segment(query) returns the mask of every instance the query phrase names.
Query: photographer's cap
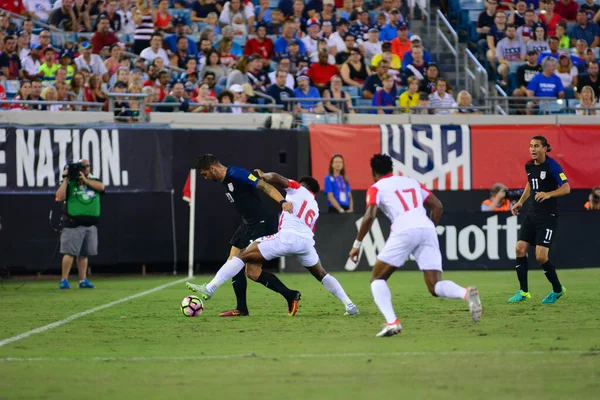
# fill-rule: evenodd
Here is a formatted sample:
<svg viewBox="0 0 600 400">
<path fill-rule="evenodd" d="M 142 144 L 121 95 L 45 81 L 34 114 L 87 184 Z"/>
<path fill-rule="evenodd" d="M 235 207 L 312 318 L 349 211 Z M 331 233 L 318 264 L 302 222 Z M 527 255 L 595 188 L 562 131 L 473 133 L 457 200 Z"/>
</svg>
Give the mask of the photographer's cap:
<svg viewBox="0 0 600 400">
<path fill-rule="evenodd" d="M 508 191 L 508 189 L 504 184 L 500 183 L 495 183 L 492 187 L 490 191 L 493 193 L 497 193 L 501 191 L 501 190 Z"/>
</svg>

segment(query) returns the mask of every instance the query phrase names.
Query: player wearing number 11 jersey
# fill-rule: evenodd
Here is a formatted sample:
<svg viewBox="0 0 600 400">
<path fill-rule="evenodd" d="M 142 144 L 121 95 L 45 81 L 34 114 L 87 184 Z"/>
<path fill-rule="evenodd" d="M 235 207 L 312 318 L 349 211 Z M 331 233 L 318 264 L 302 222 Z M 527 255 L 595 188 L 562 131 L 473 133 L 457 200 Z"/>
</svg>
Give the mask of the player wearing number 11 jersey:
<svg viewBox="0 0 600 400">
<path fill-rule="evenodd" d="M 285 201 L 293 204 L 293 213 L 282 212 L 279 225 L 279 230 L 276 234 L 260 238 L 255 241 L 223 265 L 211 282 L 205 285 L 187 284 L 188 288 L 199 293 L 205 299 L 210 299 L 219 286 L 234 276 L 247 264 L 257 264 L 284 256 L 295 256 L 302 265 L 335 296 L 342 302 L 346 310 L 346 315 L 358 314 L 359 310 L 353 303 L 337 280 L 326 272 L 320 264 L 319 257 L 314 247 L 314 230 L 319 214 L 318 205 L 314 197 L 320 189 L 318 182 L 313 177 L 303 177 L 298 182 L 287 179 L 275 173 L 264 173 L 259 170 L 255 170 L 259 177 L 267 183 L 274 184 L 284 188 L 286 192 Z M 295 315 L 298 308 L 298 301 L 290 310 L 289 316 Z"/>
<path fill-rule="evenodd" d="M 393 175 L 393 162 L 389 155 L 377 154 L 371 158 L 372 175 L 376 183 L 370 187 L 367 193 L 367 208 L 359 232 L 349 256 L 356 263 L 359 259 L 361 241 L 369 231 L 376 217 L 379 207 L 392 222 L 391 233 L 382 251 L 378 254 L 371 278 L 371 288 L 375 303 L 385 318 L 387 323 L 377 337 L 392 336 L 401 332 L 401 325 L 392 306 L 392 297 L 387 281 L 394 271 L 403 265 L 410 254 L 415 256 L 419 269 L 423 271 L 424 279 L 430 293 L 434 296 L 465 300 L 468 304 L 473 321 L 478 321 L 482 313 L 482 307 L 477 288 L 472 286 L 464 288 L 449 280 L 442 280 L 442 261 L 437 234 L 435 227 L 439 222 L 443 208 L 441 202 L 415 179 Z M 431 208 L 431 220 L 427 215 L 425 207 Z"/>
</svg>

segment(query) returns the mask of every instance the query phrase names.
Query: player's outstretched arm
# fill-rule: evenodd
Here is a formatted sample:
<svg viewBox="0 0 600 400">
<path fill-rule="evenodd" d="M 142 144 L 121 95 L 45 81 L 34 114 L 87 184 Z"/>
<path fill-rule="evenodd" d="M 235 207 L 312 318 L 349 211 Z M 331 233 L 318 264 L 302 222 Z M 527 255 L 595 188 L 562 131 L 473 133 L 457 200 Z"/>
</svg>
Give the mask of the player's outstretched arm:
<svg viewBox="0 0 600 400">
<path fill-rule="evenodd" d="M 368 206 L 366 211 L 362 219 L 361 225 L 355 241 L 349 254 L 351 260 L 356 263 L 359 261 L 360 247 L 363 239 L 370 230 L 372 225 L 376 218 L 378 208 L 377 204 L 373 204 Z"/>
<path fill-rule="evenodd" d="M 282 210 L 293 214 L 293 204 L 286 201 L 279 191 L 274 187 L 263 179 L 258 181 L 258 182 L 256 187 L 263 191 L 270 197 L 277 202 L 282 206 Z"/>
<path fill-rule="evenodd" d="M 289 184 L 289 180 L 286 178 L 277 173 L 273 172 L 265 173 L 259 169 L 255 169 L 255 171 L 259 176 L 259 177 L 265 181 L 270 184 L 275 184 L 280 186 L 284 188 L 288 188 Z"/>
<path fill-rule="evenodd" d="M 443 205 L 439 199 L 433 194 L 431 194 L 424 200 L 424 206 L 431 210 L 430 218 L 436 227 L 438 226 L 443 212 Z"/>
</svg>

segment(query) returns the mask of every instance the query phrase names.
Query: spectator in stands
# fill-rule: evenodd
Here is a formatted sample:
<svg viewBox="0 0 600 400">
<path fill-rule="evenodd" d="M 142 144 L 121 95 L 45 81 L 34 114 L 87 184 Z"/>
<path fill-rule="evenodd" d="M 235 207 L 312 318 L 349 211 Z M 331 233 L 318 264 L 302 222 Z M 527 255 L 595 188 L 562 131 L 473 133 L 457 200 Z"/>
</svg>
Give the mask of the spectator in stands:
<svg viewBox="0 0 600 400">
<path fill-rule="evenodd" d="M 170 58 L 170 64 L 179 68 L 185 69 L 187 65 L 188 60 L 192 59 L 195 60 L 189 53 L 188 48 L 188 38 L 185 36 L 180 36 L 177 41 L 177 46 L 176 51 Z"/>
<path fill-rule="evenodd" d="M 595 15 L 597 15 L 600 10 L 600 6 L 597 4 L 595 4 L 595 0 L 585 0 L 585 3 L 580 6 L 580 9 L 582 9 L 586 11 L 588 19 L 588 21 L 592 21 L 593 20 Z"/>
<path fill-rule="evenodd" d="M 19 58 L 21 62 L 29 55 L 30 51 L 30 39 L 29 34 L 25 31 L 21 31 L 19 34 L 17 41 L 16 53 L 17 53 Z"/>
<path fill-rule="evenodd" d="M 267 72 L 269 70 L 263 69 L 264 61 L 261 55 L 256 53 L 248 57 L 248 67 L 246 71 L 246 75 L 248 78 L 248 82 L 251 86 L 254 91 L 264 93 L 266 92 L 266 88 L 270 83 Z"/>
<path fill-rule="evenodd" d="M 434 63 L 430 63 L 427 68 L 426 73 L 425 79 L 423 79 L 420 83 L 419 91 L 431 94 L 436 90 L 436 86 L 437 82 L 440 77 L 440 71 L 438 66 Z"/>
<path fill-rule="evenodd" d="M 46 30 L 42 30 L 39 35 L 39 45 L 40 43 L 42 53 L 46 48 L 51 47 L 51 37 L 50 32 Z"/>
<path fill-rule="evenodd" d="M 47 102 L 54 102 L 58 100 L 58 96 L 57 89 L 51 85 L 46 87 L 43 91 L 41 95 L 42 99 Z M 56 111 L 62 111 L 64 106 L 57 104 L 53 104 L 51 105 L 43 105 L 42 110 L 55 112 Z"/>
<path fill-rule="evenodd" d="M 348 33 L 349 25 L 347 20 L 342 18 L 338 22 L 336 26 L 336 31 L 331 34 L 328 39 L 328 44 L 330 52 L 334 57 L 337 53 L 346 51 L 346 45 L 344 39 Z M 302 0 L 296 0 L 300 2 Z"/>
<path fill-rule="evenodd" d="M 109 82 L 109 87 L 113 87 L 115 83 L 119 81 L 128 84 L 129 82 L 129 72 L 128 68 L 124 67 L 120 67 L 115 74 L 111 78 Z"/>
<path fill-rule="evenodd" d="M 59 61 L 61 66 L 65 72 L 65 83 L 70 84 L 75 72 L 75 68 L 73 65 L 73 53 L 69 50 L 64 50 L 60 57 Z M 60 69 L 56 71 L 58 76 Z"/>
<path fill-rule="evenodd" d="M 569 49 L 571 46 L 571 42 L 568 36 L 566 35 L 567 25 L 566 21 L 562 20 L 564 21 L 559 22 L 556 27 L 556 36 L 559 40 L 559 49 Z"/>
<path fill-rule="evenodd" d="M 53 27 L 67 31 L 79 31 L 76 18 L 73 7 L 74 0 L 63 0 L 60 8 L 54 9 L 51 13 L 48 20 L 48 24 Z"/>
<path fill-rule="evenodd" d="M 66 68 L 61 66 L 56 72 L 54 86 L 56 87 L 61 84 L 66 84 L 67 82 L 67 72 Z"/>
<path fill-rule="evenodd" d="M 549 51 L 548 39 L 546 34 L 546 30 L 543 24 L 538 23 L 534 25 L 533 31 L 534 33 L 532 38 L 528 41 L 526 45 L 528 51 L 535 51 L 539 55 L 540 53 Z"/>
<path fill-rule="evenodd" d="M 488 44 L 487 37 L 494 22 L 495 17 L 498 4 L 496 0 L 487 0 L 485 3 L 485 10 L 480 13 L 476 26 L 476 31 L 479 36 L 478 47 L 478 51 L 481 60 L 485 60 L 484 56 L 488 48 Z"/>
<path fill-rule="evenodd" d="M 152 4 L 148 1 L 142 0 L 136 0 L 136 6 L 132 9 L 132 13 L 135 24 L 134 37 L 134 42 L 133 51 L 135 54 L 139 54 L 150 45 L 151 38 L 154 33 L 154 25 L 156 18 L 156 14 L 150 6 Z"/>
<path fill-rule="evenodd" d="M 347 92 L 342 90 L 342 79 L 338 74 L 331 79 L 331 85 L 329 89 L 324 90 L 323 95 L 323 99 L 331 99 L 346 100 L 337 102 L 327 101 L 325 103 L 325 108 L 328 112 L 339 113 L 356 113 L 352 108 L 352 102 L 350 94 Z"/>
<path fill-rule="evenodd" d="M 31 83 L 31 91 L 28 100 L 33 101 L 40 101 L 42 100 L 41 96 L 42 88 L 42 82 L 38 80 L 33 80 Z M 43 106 L 39 105 L 29 105 L 27 110 L 41 110 Z"/>
<path fill-rule="evenodd" d="M 166 95 L 162 101 L 162 103 L 177 103 L 180 105 L 178 109 L 168 106 L 160 107 L 158 111 L 163 112 L 174 112 L 178 111 L 183 112 L 189 112 L 189 108 L 190 106 L 188 101 L 185 97 L 185 91 L 184 82 L 178 81 L 173 84 L 172 90 Z"/>
<path fill-rule="evenodd" d="M 600 69 L 599 65 L 597 61 L 593 60 L 588 63 L 588 70 L 587 74 L 580 75 L 578 83 L 578 92 L 580 93 L 585 86 L 589 86 L 594 92 L 596 98 L 600 98 Z"/>
<path fill-rule="evenodd" d="M 55 62 L 55 52 L 53 48 L 47 47 L 44 51 L 44 63 L 41 64 L 38 73 L 38 77 L 42 79 L 45 85 L 52 85 L 55 83 L 55 79 L 56 71 L 60 68 L 59 64 Z"/>
<path fill-rule="evenodd" d="M 319 39 L 319 35 L 321 24 L 319 20 L 314 18 L 312 18 L 307 21 L 307 34 L 302 40 L 307 54 L 310 55 L 317 52 L 317 44 Z"/>
<path fill-rule="evenodd" d="M 502 80 L 500 83 L 501 86 L 507 86 L 508 82 L 508 75 L 510 71 L 510 67 L 512 63 L 520 62 L 525 60 L 526 52 L 526 46 L 516 35 L 516 27 L 512 24 L 507 24 L 505 32 L 506 37 L 498 42 L 496 48 L 496 60 L 498 64 L 497 70 Z"/>
<path fill-rule="evenodd" d="M 234 104 L 241 105 L 249 105 L 248 98 L 254 96 L 252 89 L 248 84 L 240 85 L 235 84 L 231 86 L 230 90 L 233 94 L 234 98 Z M 255 109 L 251 107 L 232 107 L 232 113 L 236 114 L 243 113 L 254 113 Z"/>
<path fill-rule="evenodd" d="M 259 0 L 259 5 L 255 6 L 255 11 L 256 19 L 257 23 L 262 23 L 266 25 L 272 22 L 272 11 L 270 8 L 270 0 Z"/>
<path fill-rule="evenodd" d="M 405 53 L 402 57 L 402 69 L 413 62 L 412 53 L 412 48 L 418 47 L 422 49 L 423 53 L 423 58 L 425 62 L 430 63 L 432 60 L 430 53 L 423 48 L 421 39 L 419 35 L 414 35 L 410 37 L 411 50 Z"/>
<path fill-rule="evenodd" d="M 191 8 L 192 12 L 191 18 L 193 22 L 198 22 L 205 23 L 208 15 L 211 13 L 220 13 L 222 10 L 222 4 L 217 4 L 215 0 L 199 0 L 194 2 L 193 6 Z"/>
<path fill-rule="evenodd" d="M 390 68 L 396 70 L 400 70 L 402 65 L 401 58 L 397 55 L 392 53 L 392 46 L 391 42 L 383 42 L 382 45 L 382 53 L 374 56 L 371 60 L 371 66 L 377 66 L 382 59 L 388 61 Z"/>
<path fill-rule="evenodd" d="M 424 60 L 424 50 L 420 47 L 413 47 L 411 51 L 411 55 L 410 57 L 412 61 L 411 63 L 403 67 L 402 72 L 402 80 L 404 83 L 408 82 L 408 77 L 415 77 L 419 82 L 425 79 L 427 69 L 429 64 Z M 416 95 L 416 89 L 415 92 Z"/>
<path fill-rule="evenodd" d="M 358 47 L 363 49 L 362 50 L 365 56 L 365 65 L 371 65 L 371 61 L 374 56 L 382 53 L 382 43 L 379 39 L 379 30 L 374 27 L 369 30 L 368 36 L 368 40 L 364 42 Z"/>
<path fill-rule="evenodd" d="M 576 115 L 599 115 L 598 109 L 600 106 L 597 101 L 594 91 L 591 86 L 584 86 L 581 90 L 579 94 L 580 102 L 576 107 Z"/>
<path fill-rule="evenodd" d="M 447 92 L 448 84 L 446 80 L 439 78 L 436 83 L 435 92 L 429 95 L 430 105 L 434 109 L 436 114 L 450 114 L 450 108 L 457 107 L 457 105 L 452 95 Z"/>
<path fill-rule="evenodd" d="M 233 93 L 227 90 L 221 92 L 218 96 L 218 103 L 221 104 L 233 104 L 234 100 L 234 98 Z M 216 111 L 220 113 L 232 113 L 232 107 L 228 107 L 222 106 L 224 107 L 216 107 Z"/>
<path fill-rule="evenodd" d="M 98 19 L 96 27 L 96 32 L 91 36 L 91 41 L 93 48 L 93 52 L 98 55 L 102 49 L 106 46 L 110 46 L 119 42 L 118 38 L 110 29 L 110 21 L 108 17 L 102 14 Z M 114 5 L 115 1 L 110 2 Z"/>
<path fill-rule="evenodd" d="M 286 102 L 282 100 L 285 98 L 294 98 L 294 93 L 292 89 L 288 85 L 288 81 L 291 76 L 288 71 L 279 69 L 274 72 L 275 76 L 274 83 L 267 90 L 267 94 L 275 99 L 276 103 L 283 106 L 285 111 L 290 111 L 292 103 Z"/>
<path fill-rule="evenodd" d="M 397 32 L 399 24 L 404 22 L 401 14 L 398 9 L 392 9 L 389 13 L 389 22 L 381 30 L 379 34 L 379 40 L 383 42 L 384 41 L 391 41 L 396 38 L 397 38 L 398 34 Z"/>
<path fill-rule="evenodd" d="M 514 24 L 517 29 L 522 26 L 526 24 L 526 19 L 527 5 L 524 0 L 516 0 L 515 3 L 517 4 L 509 3 L 512 7 L 508 15 L 507 23 Z"/>
<path fill-rule="evenodd" d="M 299 54 L 306 54 L 306 49 L 304 43 L 300 41 L 296 40 L 295 36 L 296 32 L 296 24 L 292 21 L 288 20 L 283 24 L 283 29 L 282 36 L 276 41 L 274 45 L 274 49 L 275 57 L 281 57 L 284 53 L 288 52 L 287 49 L 290 42 L 298 42 L 299 50 Z"/>
<path fill-rule="evenodd" d="M 74 75 L 70 85 L 69 92 L 69 101 L 81 102 L 85 102 L 84 78 L 82 73 L 78 72 L 74 74 Z M 74 106 L 72 110 L 78 111 L 82 111 L 82 106 Z"/>
<path fill-rule="evenodd" d="M 556 25 L 562 20 L 562 16 L 555 12 L 555 5 L 554 0 L 542 0 L 545 9 L 545 13 L 541 13 L 539 16 L 540 21 L 545 24 L 547 31 L 548 36 L 555 36 Z"/>
<path fill-rule="evenodd" d="M 206 65 L 207 57 L 208 52 L 212 49 L 212 43 L 207 39 L 200 39 L 199 44 L 199 50 L 197 54 L 197 67 L 200 72 L 205 65 Z"/>
<path fill-rule="evenodd" d="M 496 69 L 496 55 L 497 51 L 496 47 L 499 41 L 505 38 L 506 22 L 506 14 L 502 11 L 497 11 L 494 20 L 494 24 L 490 29 L 487 36 L 487 42 L 489 50 L 487 52 L 487 59 L 493 71 L 497 70 Z"/>
<path fill-rule="evenodd" d="M 153 34 L 150 42 L 150 46 L 144 49 L 139 55 L 149 62 L 153 62 L 155 59 L 161 57 L 165 65 L 169 63 L 169 58 L 166 52 L 163 48 L 163 39 L 160 33 Z"/>
<path fill-rule="evenodd" d="M 481 115 L 482 113 L 472 105 L 472 96 L 467 90 L 463 90 L 458 93 L 457 97 L 457 101 L 456 101 L 458 109 L 451 111 L 451 114 L 460 115 L 460 114 Z"/>
<path fill-rule="evenodd" d="M 258 23 L 256 29 L 256 37 L 249 39 L 246 43 L 244 50 L 244 55 L 248 56 L 256 53 L 261 55 L 265 61 L 265 65 L 268 66 L 269 60 L 273 58 L 274 50 L 273 41 L 267 37 L 267 26 L 263 23 Z"/>
<path fill-rule="evenodd" d="M 389 62 L 382 59 L 377 66 L 376 72 L 368 77 L 363 87 L 363 97 L 366 99 L 372 99 L 376 92 L 381 89 L 383 85 L 382 80 L 383 76 L 387 75 L 389 71 Z"/>
<path fill-rule="evenodd" d="M 94 74 L 101 76 L 104 82 L 108 82 L 109 79 L 108 72 L 101 57 L 96 54 L 92 54 L 92 46 L 90 42 L 84 42 L 80 44 L 81 55 L 75 59 L 75 63 L 78 69 L 82 69 L 82 67 L 86 67 Z M 162 38 L 161 41 L 162 44 Z"/>
<path fill-rule="evenodd" d="M 219 20 L 222 26 L 231 25 L 234 29 L 234 30 L 242 32 L 243 34 L 252 33 L 255 21 L 255 16 L 254 5 L 250 2 L 243 4 L 241 0 L 230 0 L 224 4 L 223 9 L 220 15 Z"/>
<path fill-rule="evenodd" d="M 595 210 L 600 210 L 600 186 L 595 186 L 592 190 L 589 196 L 589 200 L 585 203 L 584 207 L 585 209 L 590 211 Z"/>
<path fill-rule="evenodd" d="M 528 50 L 526 58 L 527 64 L 522 65 L 518 68 L 516 72 L 517 88 L 514 89 L 512 96 L 517 97 L 527 97 L 527 86 L 534 76 L 542 72 L 542 66 L 537 62 L 538 58 L 537 53 L 533 50 Z"/>
<path fill-rule="evenodd" d="M 134 19 L 132 11 L 133 9 L 133 5 L 131 0 L 118 0 L 118 8 L 116 12 L 120 20 L 120 33 L 124 35 L 128 35 L 130 41 L 133 37 L 134 31 L 135 33 L 136 23 Z"/>
<path fill-rule="evenodd" d="M 106 67 L 108 71 L 109 76 L 114 75 L 119 68 L 120 64 L 120 58 L 123 53 L 123 48 L 117 43 L 110 46 L 110 57 L 104 61 Z"/>
<path fill-rule="evenodd" d="M 357 20 L 349 26 L 349 33 L 353 35 L 356 39 L 357 43 L 361 43 L 364 41 L 368 40 L 368 30 L 372 27 L 369 22 L 369 15 L 366 9 L 361 7 L 356 9 Z"/>
<path fill-rule="evenodd" d="M 511 210 L 511 202 L 508 198 L 508 188 L 504 184 L 500 183 L 495 183 L 490 190 L 490 197 L 481 203 L 481 211 L 488 212 L 507 212 Z"/>
<path fill-rule="evenodd" d="M 356 39 L 352 34 L 347 34 L 344 39 L 345 47 L 345 51 L 337 52 L 335 58 L 336 65 L 340 68 L 346 62 L 350 55 L 350 51 L 349 50 L 354 48 L 358 48 L 356 44 Z M 391 45 L 390 48 L 391 50 Z"/>
<path fill-rule="evenodd" d="M 387 107 L 396 105 L 397 94 L 395 85 L 395 81 L 393 76 L 389 74 L 385 74 L 382 78 L 382 88 L 375 93 L 372 99 L 371 105 L 378 107 Z M 388 109 L 384 110 L 380 109 L 370 111 L 373 114 L 393 114 L 394 110 Z"/>
<path fill-rule="evenodd" d="M 324 50 L 328 53 L 328 63 L 334 65 L 335 63 L 335 57 L 329 53 L 329 50 L 327 40 L 324 38 L 319 38 L 317 44 L 317 51 L 314 52 L 310 54 L 309 59 L 310 63 L 318 62 L 319 58 L 319 53 Z"/>
<path fill-rule="evenodd" d="M 95 6 L 87 3 L 86 0 L 74 0 L 73 10 L 75 15 L 76 22 L 74 32 L 93 32 L 92 25 L 96 21 L 98 16 L 103 12 L 103 7 L 99 6 L 99 3 L 96 3 Z M 105 4 L 101 3 L 102 6 Z"/>
<path fill-rule="evenodd" d="M 283 71 L 287 72 L 286 77 L 286 81 L 285 86 L 293 91 L 295 83 L 295 79 L 290 72 L 291 62 L 289 58 L 284 56 L 279 60 L 277 69 L 275 71 L 268 74 L 269 80 L 271 82 L 276 82 L 277 76 L 276 78 L 277 71 Z"/>
<path fill-rule="evenodd" d="M 164 70 L 160 70 L 158 73 L 158 78 L 154 84 L 158 89 L 159 91 L 159 101 L 165 100 L 164 99 L 164 98 L 168 93 L 168 87 L 171 80 L 171 77 L 169 72 Z"/>
<path fill-rule="evenodd" d="M 68 94 L 68 85 L 63 82 L 58 84 L 58 81 L 55 85 L 57 96 L 57 100 L 55 101 L 65 102 L 69 102 L 71 101 Z M 68 104 L 64 104 L 63 106 L 63 110 L 65 111 L 69 111 L 73 110 L 73 109 L 72 105 Z"/>
<path fill-rule="evenodd" d="M 350 49 L 350 56 L 346 62 L 342 66 L 340 70 L 340 74 L 346 86 L 351 86 L 362 87 L 367 79 L 371 74 L 371 70 L 365 63 L 359 50 L 355 48 Z M 332 74 L 337 76 L 337 73 Z"/>
<path fill-rule="evenodd" d="M 121 28 L 121 17 L 117 13 L 118 4 L 117 0 L 108 0 L 105 11 L 100 14 L 98 18 L 96 24 L 103 17 L 107 18 L 109 22 L 109 26 L 113 33 L 120 32 Z"/>
<path fill-rule="evenodd" d="M 549 49 L 548 51 L 541 52 L 538 57 L 538 63 L 542 64 L 542 62 L 546 57 L 550 57 L 556 59 L 554 60 L 558 60 L 559 54 L 559 40 L 556 36 L 552 36 L 548 39 L 548 43 Z"/>
<path fill-rule="evenodd" d="M 29 36 L 30 40 L 30 44 L 38 44 L 39 42 L 39 35 L 37 35 L 33 33 L 34 25 L 32 20 L 30 19 L 25 19 L 22 24 L 21 28 L 21 32 L 26 32 Z M 47 2 L 49 0 L 42 0 Z M 46 20 L 48 19 L 43 19 Z"/>
<path fill-rule="evenodd" d="M 314 87 L 310 85 L 310 78 L 304 74 L 297 77 L 297 87 L 294 91 L 294 97 L 298 99 L 321 98 L 319 91 Z M 305 113 L 321 113 L 326 112 L 321 101 L 299 101 L 296 105 L 296 112 Z"/>
<path fill-rule="evenodd" d="M 329 83 L 332 77 L 338 74 L 338 70 L 336 66 L 328 63 L 328 59 L 329 53 L 324 49 L 318 53 L 319 61 L 311 64 L 308 70 L 307 75 L 313 82 L 314 86 L 318 88 L 320 92 L 325 88 L 329 86 Z M 353 51 L 358 51 L 354 49 Z"/>
<path fill-rule="evenodd" d="M 23 78 L 31 80 L 37 79 L 41 64 L 40 60 L 40 56 L 41 46 L 38 44 L 31 44 L 30 54 L 22 61 Z"/>
<path fill-rule="evenodd" d="M 572 46 L 575 46 L 575 44 L 578 39 L 582 39 L 586 41 L 587 45 L 592 48 L 600 46 L 600 27 L 596 23 L 588 21 L 587 14 L 586 10 L 579 10 L 577 13 L 577 21 L 576 25 L 574 25 L 569 33 L 570 39 L 571 37 Z"/>
<path fill-rule="evenodd" d="M 178 46 L 178 41 L 180 37 L 185 37 L 187 42 L 187 50 L 188 54 L 192 57 L 196 57 L 198 52 L 196 42 L 184 35 L 187 35 L 189 29 L 184 18 L 180 17 L 176 17 L 173 21 L 175 28 L 175 32 L 164 37 L 164 42 L 166 46 L 167 53 L 169 56 L 177 52 Z"/>
<path fill-rule="evenodd" d="M 555 73 L 560 79 L 566 94 L 567 99 L 574 98 L 575 88 L 577 88 L 578 80 L 578 69 L 572 63 L 568 52 L 564 51 L 561 51 L 558 62 L 557 68 Z"/>
<path fill-rule="evenodd" d="M 34 20 L 44 21 L 48 21 L 52 7 L 52 6 L 49 0 L 23 0 L 23 5 L 26 11 L 27 17 Z"/>
<path fill-rule="evenodd" d="M 211 95 L 211 90 L 208 83 L 201 83 L 198 89 L 198 93 L 197 97 L 193 98 L 190 103 L 192 107 L 198 105 L 197 107 L 193 108 L 192 112 L 197 113 L 201 113 L 212 112 L 214 106 L 217 102 L 217 99 Z M 186 91 L 189 89 L 186 87 Z"/>
<path fill-rule="evenodd" d="M 0 69 L 5 77 L 10 80 L 21 79 L 23 76 L 23 72 L 21 68 L 21 63 L 17 49 L 17 40 L 15 36 L 9 35 L 4 38 L 4 50 L 0 54 Z"/>
<path fill-rule="evenodd" d="M 235 84 L 242 85 L 250 82 L 247 74 L 252 67 L 253 69 L 253 62 L 250 62 L 250 57 L 242 56 L 237 62 L 231 71 L 228 75 L 225 87 L 228 88 Z"/>
<path fill-rule="evenodd" d="M 594 51 L 590 48 L 586 48 L 585 53 L 585 62 L 580 63 L 578 66 L 579 73 L 582 74 L 588 73 L 589 63 L 595 61 L 595 56 Z"/>
<path fill-rule="evenodd" d="M 585 64 L 587 62 L 586 58 L 586 54 L 587 44 L 585 40 L 581 39 L 580 39 L 576 41 L 575 46 L 575 53 L 571 58 L 571 59 L 575 66 L 579 67 L 581 64 Z"/>
<path fill-rule="evenodd" d="M 557 0 L 554 9 L 555 13 L 561 16 L 563 20 L 570 22 L 574 22 L 576 20 L 576 16 L 579 9 L 579 5 L 576 1 L 572 0 Z M 587 18 L 587 12 L 586 14 L 586 20 Z"/>
<path fill-rule="evenodd" d="M 19 90 L 13 99 L 13 101 L 17 101 L 21 100 L 25 101 L 28 100 L 31 93 L 31 81 L 27 80 L 23 80 Z M 10 107 L 11 110 L 27 110 L 28 106 L 25 104 L 20 104 L 11 104 Z"/>
<path fill-rule="evenodd" d="M 213 72 L 216 82 L 223 77 L 226 77 L 228 73 L 228 68 L 221 64 L 220 57 L 219 53 L 214 49 L 210 49 L 206 56 L 206 64 L 201 70 L 201 75 L 204 76 L 208 72 Z"/>
<path fill-rule="evenodd" d="M 169 0 L 159 0 L 157 8 L 152 10 L 154 23 L 154 27 L 156 31 L 168 32 L 172 32 L 173 28 L 171 21 L 171 16 L 168 11 L 169 7 Z"/>
<path fill-rule="evenodd" d="M 414 108 L 410 109 L 411 114 L 420 114 L 431 115 L 435 114 L 435 110 L 434 109 L 430 107 L 430 94 L 429 94 L 425 92 L 421 92 L 419 95 L 419 101 L 418 108 Z"/>
<path fill-rule="evenodd" d="M 407 90 L 400 95 L 398 105 L 402 113 L 406 113 L 410 112 L 411 107 L 419 106 L 419 100 L 420 96 L 419 89 L 419 79 L 415 76 L 409 76 L 406 81 Z"/>
<path fill-rule="evenodd" d="M 402 22 L 398 24 L 398 30 L 397 28 L 398 36 L 391 41 L 392 49 L 392 53 L 398 56 L 401 60 L 405 53 L 411 50 L 411 44 L 408 38 L 408 27 L 406 23 Z"/>
<path fill-rule="evenodd" d="M 527 93 L 528 97 L 552 97 L 565 98 L 565 93 L 560 78 L 555 75 L 557 61 L 551 57 L 546 57 L 542 62 L 542 73 L 535 75 L 527 86 Z"/>
<path fill-rule="evenodd" d="M 519 26 L 515 22 L 515 26 L 518 26 L 517 31 L 517 36 L 523 41 L 527 44 L 530 40 L 534 39 L 534 31 L 537 17 L 533 9 L 527 9 L 524 14 L 524 20 L 523 24 Z M 509 16 L 508 22 L 511 23 L 511 19 Z"/>
<path fill-rule="evenodd" d="M 322 1 L 323 5 L 323 9 L 320 13 L 320 18 L 323 22 L 329 22 L 332 24 L 330 25 L 335 25 L 337 21 L 337 18 L 336 13 L 334 9 L 335 4 L 334 0 L 324 0 Z"/>
<path fill-rule="evenodd" d="M 344 158 L 341 154 L 334 154 L 331 159 L 329 167 L 328 175 L 325 177 L 323 190 L 327 197 L 327 200 L 330 213 L 352 213 L 354 210 L 353 198 L 350 185 L 346 173 Z"/>
</svg>

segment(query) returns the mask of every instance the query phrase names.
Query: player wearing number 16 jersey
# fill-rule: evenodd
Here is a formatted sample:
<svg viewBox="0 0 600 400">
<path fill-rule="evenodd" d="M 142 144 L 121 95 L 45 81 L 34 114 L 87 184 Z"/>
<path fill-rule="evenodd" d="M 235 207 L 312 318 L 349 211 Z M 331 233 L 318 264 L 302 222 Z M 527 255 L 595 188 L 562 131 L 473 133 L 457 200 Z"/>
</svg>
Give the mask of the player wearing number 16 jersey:
<svg viewBox="0 0 600 400">
<path fill-rule="evenodd" d="M 531 298 L 528 288 L 528 270 L 527 253 L 529 245 L 536 245 L 535 251 L 536 259 L 543 269 L 546 277 L 552 285 L 552 291 L 543 299 L 542 304 L 550 304 L 556 302 L 566 291 L 559 281 L 555 268 L 548 258 L 550 247 L 555 239 L 555 235 L 558 219 L 558 203 L 557 198 L 570 193 L 570 187 L 567 178 L 558 162 L 545 154 L 551 151 L 551 147 L 546 138 L 542 136 L 534 136 L 530 142 L 530 152 L 533 160 L 528 161 L 525 167 L 528 178 L 528 182 L 522 195 L 518 202 L 513 205 L 512 213 L 517 216 L 525 201 L 531 196 L 528 212 L 521 225 L 516 248 L 517 264 L 516 268 L 518 279 L 520 283 L 520 290 L 507 301 L 514 303 L 526 301 Z"/>
<path fill-rule="evenodd" d="M 403 265 L 410 254 L 415 256 L 419 268 L 423 273 L 428 290 L 434 296 L 465 300 L 468 304 L 473 321 L 478 321 L 482 313 L 482 307 L 477 288 L 472 286 L 464 288 L 449 280 L 442 280 L 442 261 L 437 234 L 435 227 L 441 218 L 443 207 L 440 201 L 417 181 L 411 178 L 393 175 L 393 163 L 390 155 L 376 154 L 371 160 L 372 175 L 376 183 L 370 187 L 367 193 L 367 209 L 358 234 L 349 256 L 356 263 L 359 259 L 361 241 L 369 231 L 376 217 L 379 207 L 392 222 L 391 232 L 382 251 L 378 254 L 371 278 L 371 288 L 375 303 L 385 318 L 387 323 L 377 337 L 392 336 L 401 332 L 401 325 L 392 306 L 392 297 L 387 281 L 394 271 Z M 425 207 L 431 208 L 431 219 L 427 216 Z"/>
<path fill-rule="evenodd" d="M 295 256 L 302 265 L 335 296 L 342 302 L 346 310 L 346 315 L 352 315 L 360 313 L 358 309 L 346 294 L 339 282 L 325 271 L 320 263 L 318 255 L 314 247 L 314 230 L 319 214 L 318 205 L 314 197 L 320 189 L 318 182 L 313 177 L 303 177 L 298 182 L 287 179 L 275 173 L 264 173 L 260 170 L 256 170 L 260 178 L 268 183 L 275 184 L 284 188 L 286 192 L 285 200 L 293 205 L 293 213 L 282 212 L 277 234 L 264 237 L 258 239 L 224 264 L 210 283 L 203 285 L 187 284 L 188 288 L 201 294 L 204 299 L 210 299 L 219 286 L 234 276 L 247 264 L 257 264 L 283 256 Z M 297 311 L 297 301 L 294 308 L 290 310 L 289 315 L 294 316 Z"/>
</svg>

